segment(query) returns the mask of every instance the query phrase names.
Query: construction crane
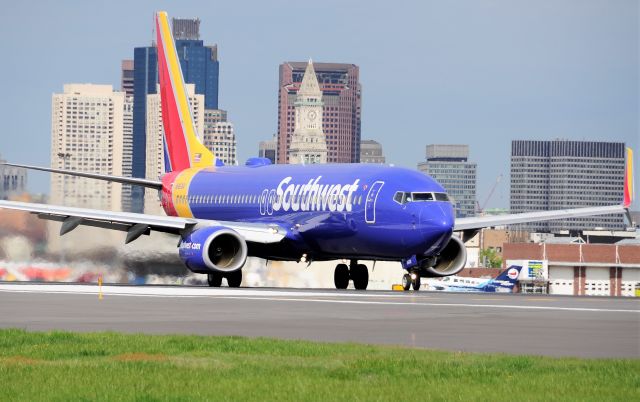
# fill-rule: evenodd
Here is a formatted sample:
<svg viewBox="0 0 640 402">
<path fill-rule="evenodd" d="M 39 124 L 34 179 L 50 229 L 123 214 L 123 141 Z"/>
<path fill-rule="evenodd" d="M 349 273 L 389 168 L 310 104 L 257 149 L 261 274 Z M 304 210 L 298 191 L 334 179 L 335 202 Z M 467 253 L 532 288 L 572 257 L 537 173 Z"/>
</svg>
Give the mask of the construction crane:
<svg viewBox="0 0 640 402">
<path fill-rule="evenodd" d="M 497 176 L 496 180 L 491 189 L 489 193 L 482 204 L 480 204 L 477 200 L 476 203 L 477 214 L 482 214 L 484 211 L 488 202 L 494 193 L 498 185 L 501 182 L 503 175 L 502 173 Z"/>
</svg>

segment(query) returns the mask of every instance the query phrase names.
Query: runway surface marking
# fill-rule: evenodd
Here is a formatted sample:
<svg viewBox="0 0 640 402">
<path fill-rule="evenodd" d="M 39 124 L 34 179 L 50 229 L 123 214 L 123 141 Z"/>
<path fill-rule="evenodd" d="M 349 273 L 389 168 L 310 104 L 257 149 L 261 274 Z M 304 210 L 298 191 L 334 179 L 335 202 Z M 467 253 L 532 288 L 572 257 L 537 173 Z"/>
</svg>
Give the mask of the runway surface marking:
<svg viewBox="0 0 640 402">
<path fill-rule="evenodd" d="M 487 301 L 503 301 L 506 299 L 502 298 L 492 298 L 489 297 L 485 298 L 474 298 L 470 300 L 478 301 L 480 300 Z"/>
<path fill-rule="evenodd" d="M 460 303 L 451 303 L 431 302 L 432 298 L 428 295 L 408 294 L 372 293 L 305 291 L 269 290 L 256 289 L 202 288 L 191 288 L 176 286 L 160 287 L 102 286 L 102 294 L 106 297 L 120 296 L 137 297 L 183 298 L 200 298 L 269 301 L 302 302 L 348 304 L 371 305 L 405 305 L 429 307 L 454 307 L 529 310 L 541 310 L 583 312 L 607 312 L 640 314 L 640 309 L 620 309 L 544 306 L 509 304 L 464 303 L 463 296 Z M 97 295 L 100 289 L 95 285 L 76 285 L 16 284 L 0 284 L 0 292 L 53 294 Z M 492 298 L 474 298 L 469 300 L 486 301 L 504 301 L 509 298 Z M 547 299 L 526 298 L 538 301 Z"/>
<path fill-rule="evenodd" d="M 571 311 L 576 312 L 609 312 L 632 313 L 640 314 L 640 310 L 616 309 L 581 308 L 563 307 L 541 306 L 506 305 L 492 304 L 447 303 L 431 303 L 409 302 L 392 302 L 353 300 L 312 299 L 304 298 L 255 297 L 225 296 L 217 297 L 212 298 L 226 299 L 249 300 L 282 301 L 314 302 L 321 303 L 356 304 L 387 305 L 403 305 L 422 306 L 445 307 L 464 307 L 510 309 L 535 310 Z"/>
</svg>

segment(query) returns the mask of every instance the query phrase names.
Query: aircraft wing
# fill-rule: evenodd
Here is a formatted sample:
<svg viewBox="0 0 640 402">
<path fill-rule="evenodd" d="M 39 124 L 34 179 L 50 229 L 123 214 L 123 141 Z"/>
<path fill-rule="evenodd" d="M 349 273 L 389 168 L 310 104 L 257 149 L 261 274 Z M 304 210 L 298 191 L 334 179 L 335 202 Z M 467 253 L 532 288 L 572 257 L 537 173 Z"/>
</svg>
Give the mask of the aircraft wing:
<svg viewBox="0 0 640 402">
<path fill-rule="evenodd" d="M 274 224 L 235 222 L 208 220 L 122 212 L 117 212 L 42 204 L 0 200 L 0 208 L 26 211 L 37 214 L 39 218 L 62 222 L 61 235 L 67 233 L 81 225 L 124 231 L 127 232 L 126 244 L 142 235 L 155 231 L 179 235 L 194 228 L 210 226 L 223 226 L 234 230 L 244 237 L 247 242 L 262 243 L 276 243 L 282 240 L 286 234 L 286 230 Z"/>
<path fill-rule="evenodd" d="M 613 206 L 592 207 L 571 209 L 547 211 L 532 212 L 516 214 L 490 216 L 470 217 L 456 219 L 454 229 L 454 231 L 472 230 L 489 227 L 531 222 L 546 221 L 550 220 L 612 214 L 627 213 L 628 209 L 623 205 L 615 205 Z"/>
</svg>

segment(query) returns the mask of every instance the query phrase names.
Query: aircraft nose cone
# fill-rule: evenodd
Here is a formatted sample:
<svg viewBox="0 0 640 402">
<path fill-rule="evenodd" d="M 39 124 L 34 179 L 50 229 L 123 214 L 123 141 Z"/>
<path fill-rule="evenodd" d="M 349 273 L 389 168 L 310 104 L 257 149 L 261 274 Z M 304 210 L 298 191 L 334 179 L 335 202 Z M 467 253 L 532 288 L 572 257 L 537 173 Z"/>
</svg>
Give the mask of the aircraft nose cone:
<svg viewBox="0 0 640 402">
<path fill-rule="evenodd" d="M 430 251 L 437 251 L 446 245 L 453 231 L 455 221 L 453 209 L 450 204 L 439 203 L 437 204 L 429 204 L 421 210 L 420 217 L 420 227 L 424 241 Z"/>
</svg>

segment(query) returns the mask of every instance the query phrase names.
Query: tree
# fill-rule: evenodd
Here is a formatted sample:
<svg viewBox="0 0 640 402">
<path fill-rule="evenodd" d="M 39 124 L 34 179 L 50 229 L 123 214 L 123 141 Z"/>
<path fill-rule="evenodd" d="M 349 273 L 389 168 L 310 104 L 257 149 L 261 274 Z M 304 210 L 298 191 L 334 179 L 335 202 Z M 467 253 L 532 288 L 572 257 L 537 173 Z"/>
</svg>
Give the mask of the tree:
<svg viewBox="0 0 640 402">
<path fill-rule="evenodd" d="M 479 264 L 488 268 L 498 268 L 502 266 L 502 258 L 497 254 L 496 249 L 490 248 L 488 249 L 484 249 L 480 250 L 479 257 Z"/>
</svg>

